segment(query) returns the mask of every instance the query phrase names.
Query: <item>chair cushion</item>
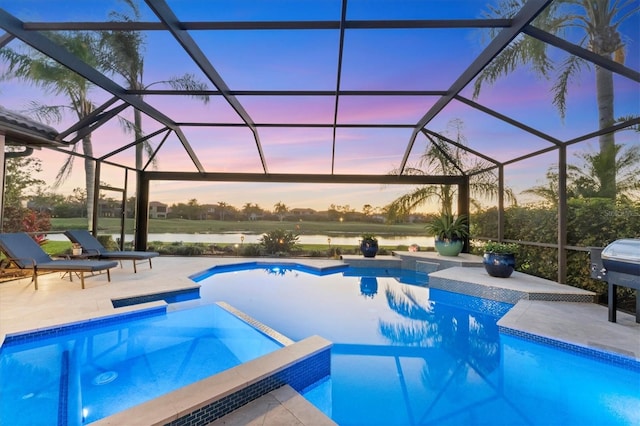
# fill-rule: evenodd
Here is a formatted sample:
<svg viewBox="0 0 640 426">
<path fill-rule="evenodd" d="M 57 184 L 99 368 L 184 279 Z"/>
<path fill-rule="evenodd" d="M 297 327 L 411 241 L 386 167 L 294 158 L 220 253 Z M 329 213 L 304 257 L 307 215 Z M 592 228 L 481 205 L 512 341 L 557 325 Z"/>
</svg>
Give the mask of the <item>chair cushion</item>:
<svg viewBox="0 0 640 426">
<path fill-rule="evenodd" d="M 57 271 L 59 270 L 88 272 L 97 271 L 113 268 L 118 266 L 118 262 L 114 261 L 86 260 L 73 259 L 69 260 L 52 260 L 48 262 L 41 263 L 37 265 L 38 269 L 41 270 Z"/>
<path fill-rule="evenodd" d="M 159 256 L 159 253 L 155 252 L 137 251 L 108 251 L 100 253 L 99 258 L 104 259 L 147 259 Z"/>
</svg>

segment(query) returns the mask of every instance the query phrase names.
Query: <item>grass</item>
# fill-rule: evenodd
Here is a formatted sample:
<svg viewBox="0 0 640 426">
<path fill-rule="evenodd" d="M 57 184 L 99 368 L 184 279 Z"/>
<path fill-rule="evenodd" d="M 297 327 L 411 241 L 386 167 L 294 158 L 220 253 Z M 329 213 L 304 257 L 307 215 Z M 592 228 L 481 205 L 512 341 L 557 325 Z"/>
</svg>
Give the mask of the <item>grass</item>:
<svg viewBox="0 0 640 426">
<path fill-rule="evenodd" d="M 206 220 L 165 219 L 149 219 L 149 233 L 176 233 L 185 234 L 208 233 L 214 234 L 229 233 L 261 234 L 278 229 L 289 231 L 304 235 L 352 236 L 367 233 L 379 236 L 390 235 L 406 236 L 419 235 L 425 235 L 424 224 L 403 224 L 391 225 L 380 223 L 312 221 L 231 221 Z M 70 229 L 87 229 L 87 218 L 51 218 L 52 227 L 51 231 L 60 232 Z M 99 234 L 118 234 L 120 230 L 120 218 L 99 218 L 98 227 Z M 64 241 L 48 241 L 42 248 L 51 255 L 60 255 L 70 251 L 72 243 Z M 304 252 L 323 252 L 327 250 L 327 244 L 298 244 L 297 249 Z M 344 253 L 357 252 L 357 247 L 353 245 L 332 245 L 332 249 Z M 133 233 L 134 223 L 133 219 L 126 219 L 125 224 L 125 233 Z M 234 252 L 234 244 L 215 244 L 215 248 Z M 190 246 L 200 246 L 206 253 L 213 244 L 189 243 Z M 164 244 L 149 241 L 155 246 L 154 250 L 162 251 L 164 245 L 173 245 L 169 243 Z M 399 246 L 381 246 L 381 249 L 394 250 Z"/>
<path fill-rule="evenodd" d="M 165 219 L 149 219 L 149 233 L 183 233 L 187 234 L 204 233 L 233 233 L 260 234 L 277 229 L 281 229 L 307 235 L 358 235 L 364 233 L 372 233 L 376 235 L 425 235 L 424 224 L 399 224 L 389 225 L 381 223 L 310 221 L 229 221 L 207 220 Z M 87 229 L 87 218 L 51 218 L 52 231 L 63 231 L 69 229 Z M 120 218 L 99 218 L 98 229 L 100 233 L 120 233 Z M 128 219 L 125 225 L 126 233 L 133 233 L 134 219 Z"/>
<path fill-rule="evenodd" d="M 380 236 L 389 235 L 424 235 L 424 224 L 408 224 L 390 225 L 381 223 L 310 221 L 229 221 L 207 220 L 165 219 L 149 219 L 149 233 L 177 233 L 184 234 L 207 233 L 215 234 L 228 233 L 262 234 L 277 229 L 282 229 L 304 235 L 352 236 L 367 233 Z M 59 232 L 69 229 L 87 229 L 87 218 L 51 218 L 52 231 Z M 100 218 L 98 226 L 99 234 L 116 234 L 120 232 L 120 218 Z M 69 252 L 72 243 L 64 241 L 48 241 L 42 248 L 50 254 L 58 255 Z M 297 244 L 297 250 L 304 252 L 323 252 L 327 250 L 327 244 Z M 358 252 L 356 245 L 337 245 L 333 244 L 332 249 L 344 253 Z M 234 244 L 215 244 L 216 250 L 225 250 L 235 252 Z M 128 219 L 125 225 L 126 233 L 133 233 L 133 219 Z M 189 243 L 190 246 L 199 246 L 206 252 L 210 250 L 212 244 Z M 162 251 L 164 246 L 172 243 L 165 244 L 149 241 L 155 246 L 154 250 Z M 381 246 L 381 249 L 394 250 L 399 246 Z"/>
</svg>

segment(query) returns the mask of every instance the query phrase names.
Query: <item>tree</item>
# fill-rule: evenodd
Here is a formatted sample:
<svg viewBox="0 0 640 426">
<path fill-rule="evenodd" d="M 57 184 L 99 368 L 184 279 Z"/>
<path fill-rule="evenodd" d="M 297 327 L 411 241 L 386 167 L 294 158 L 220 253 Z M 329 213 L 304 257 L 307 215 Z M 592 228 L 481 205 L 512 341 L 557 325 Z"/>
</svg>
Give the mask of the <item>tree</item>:
<svg viewBox="0 0 640 426">
<path fill-rule="evenodd" d="M 179 77 L 173 77 L 168 80 L 159 81 L 148 84 L 144 84 L 144 54 L 145 36 L 139 31 L 103 31 L 100 36 L 101 54 L 101 66 L 108 72 L 121 76 L 125 80 L 125 84 L 129 90 L 145 90 L 156 84 L 167 84 L 175 90 L 204 90 L 208 88 L 206 84 L 201 82 L 192 74 L 185 74 Z M 130 0 L 122 0 L 130 10 L 126 12 L 111 11 L 109 15 L 112 20 L 118 22 L 131 22 L 140 21 L 141 17 L 137 2 Z M 142 125 L 142 113 L 134 108 L 134 123 L 124 121 L 125 129 L 133 132 L 137 141 L 144 136 Z M 146 141 L 136 144 L 136 169 L 143 169 L 143 159 L 145 150 L 149 156 L 152 152 L 152 146 Z M 209 100 L 209 95 L 194 95 L 193 97 L 201 100 L 206 104 Z M 141 99 L 143 95 L 138 95 Z"/>
<path fill-rule="evenodd" d="M 35 195 L 29 197 L 27 204 L 27 207 L 31 209 L 42 213 L 46 212 L 50 212 L 54 215 L 55 207 L 63 203 L 64 203 L 65 199 L 64 195 L 51 192 L 45 192 L 41 187 L 37 187 Z"/>
<path fill-rule="evenodd" d="M 42 163 L 40 159 L 31 156 L 27 157 L 15 157 L 6 159 L 5 173 L 4 204 L 6 206 L 22 207 L 23 202 L 27 200 L 28 194 L 26 193 L 29 188 L 33 188 L 33 192 L 37 193 L 45 183 L 42 179 L 37 178 L 36 175 L 42 171 Z"/>
<path fill-rule="evenodd" d="M 256 202 L 255 204 L 249 203 L 245 203 L 242 210 L 243 213 L 248 220 L 255 220 L 259 215 L 263 214 L 263 210 Z"/>
<path fill-rule="evenodd" d="M 220 218 L 221 221 L 224 221 L 227 208 L 229 207 L 229 204 L 225 202 L 218 202 L 218 203 Z"/>
<path fill-rule="evenodd" d="M 12 232 L 25 231 L 29 232 L 41 230 L 45 231 L 50 228 L 50 224 L 48 225 L 43 222 L 49 214 L 33 213 L 23 205 L 29 196 L 28 192 L 33 191 L 37 193 L 45 183 L 42 179 L 37 178 L 36 175 L 42 170 L 41 165 L 41 160 L 34 157 L 10 157 L 6 159 L 5 174 L 4 200 L 3 205 L 4 209 L 3 214 L 2 232 Z M 43 229 L 34 228 L 34 226 L 43 226 Z M 30 227 L 26 227 L 29 224 L 35 225 Z"/>
<path fill-rule="evenodd" d="M 493 172 L 474 173 L 489 168 L 489 164 L 471 157 L 469 152 L 457 146 L 447 143 L 444 139 L 427 135 L 428 143 L 423 154 L 416 165 L 406 168 L 406 173 L 413 175 L 458 175 L 464 173 L 474 175 L 470 182 L 470 189 L 478 195 L 491 198 L 496 197 L 499 189 L 497 176 Z M 444 216 L 453 216 L 453 204 L 456 194 L 456 186 L 447 184 L 439 185 L 422 185 L 394 200 L 384 208 L 388 221 L 396 221 L 405 217 L 419 207 L 433 200 L 437 200 L 440 207 L 440 214 Z M 463 134 L 463 121 L 456 119 L 449 122 L 448 128 L 444 133 L 454 133 L 453 140 L 460 145 L 466 145 L 466 139 Z M 515 197 L 511 189 L 505 188 L 506 199 L 515 202 Z M 391 174 L 397 174 L 398 170 L 393 170 Z"/>
<path fill-rule="evenodd" d="M 72 111 L 80 121 L 94 111 L 95 106 L 89 97 L 92 85 L 89 81 L 45 55 L 34 50 L 29 50 L 25 53 L 16 51 L 8 48 L 2 48 L 0 52 L 0 57 L 6 61 L 7 67 L 0 79 L 17 78 L 41 88 L 46 92 L 52 95 L 65 97 L 68 103 L 63 105 L 45 105 L 32 102 L 29 112 L 39 119 L 48 123 L 57 123 L 61 121 L 65 111 Z M 98 64 L 96 53 L 99 49 L 98 39 L 94 33 L 80 32 L 52 32 L 46 34 L 52 41 L 66 49 L 86 63 L 93 66 Z M 93 150 L 90 132 L 83 136 L 81 145 L 85 158 L 84 164 L 85 172 L 85 185 L 87 193 L 87 211 L 89 229 L 92 224 L 94 183 L 95 177 L 95 163 L 93 159 Z M 60 185 L 70 175 L 75 156 L 70 155 L 59 170 L 54 186 Z M 73 148 L 73 152 L 77 152 L 77 143 Z"/>
<path fill-rule="evenodd" d="M 579 44 L 597 54 L 624 64 L 625 56 L 625 42 L 619 31 L 620 24 L 640 9 L 636 0 L 555 0 L 534 20 L 533 25 L 554 35 L 561 35 L 572 28 L 584 34 Z M 549 54 L 547 44 L 532 37 L 523 36 L 517 38 L 490 63 L 479 75 L 475 82 L 474 98 L 478 97 L 484 83 L 492 84 L 502 76 L 510 73 L 520 65 L 528 65 L 537 73 L 546 79 L 557 70 L 557 79 L 552 88 L 554 104 L 564 119 L 566 111 L 566 100 L 569 84 L 583 68 L 590 68 L 589 62 L 576 56 L 568 55 L 560 61 Z M 599 153 L 601 165 L 596 171 L 601 186 L 599 192 L 604 197 L 615 199 L 616 191 L 615 158 L 616 153 L 614 132 L 599 136 Z M 613 77 L 611 71 L 595 65 L 596 92 L 599 128 L 603 129 L 614 124 L 614 94 Z M 489 8 L 485 15 L 490 18 L 501 17 L 513 17 L 527 0 L 501 0 L 497 6 Z M 491 29 L 492 36 L 502 29 Z"/>
<path fill-rule="evenodd" d="M 567 176 L 567 198 L 607 198 L 605 185 L 601 180 L 603 176 L 599 169 L 607 166 L 608 161 L 602 159 L 600 152 L 581 152 L 575 154 L 579 161 L 577 164 L 569 164 Z M 614 171 L 617 177 L 616 182 L 616 192 L 619 198 L 625 198 L 630 200 L 638 199 L 640 190 L 640 146 L 634 145 L 626 147 L 615 145 L 615 154 Z M 557 164 L 547 170 L 545 183 L 528 189 L 522 192 L 540 197 L 548 205 L 557 206 L 558 194 L 558 177 Z"/>
<path fill-rule="evenodd" d="M 203 218 L 201 217 L 202 209 L 197 200 L 198 199 L 190 199 L 187 204 L 188 209 L 187 211 L 187 215 L 188 219 L 195 220 L 195 219 L 199 220 Z"/>
<path fill-rule="evenodd" d="M 274 205 L 274 211 L 278 216 L 280 221 L 281 221 L 285 218 L 286 214 L 289 210 L 289 209 L 284 203 L 280 202 L 279 202 Z"/>
</svg>

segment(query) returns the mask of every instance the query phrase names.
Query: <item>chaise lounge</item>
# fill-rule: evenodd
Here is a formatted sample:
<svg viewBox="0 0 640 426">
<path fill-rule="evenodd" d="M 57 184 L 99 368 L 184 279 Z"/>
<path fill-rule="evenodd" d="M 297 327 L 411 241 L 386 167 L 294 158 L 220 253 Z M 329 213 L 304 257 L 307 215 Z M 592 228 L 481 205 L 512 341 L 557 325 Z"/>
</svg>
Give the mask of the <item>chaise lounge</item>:
<svg viewBox="0 0 640 426">
<path fill-rule="evenodd" d="M 36 291 L 38 288 L 38 273 L 43 271 L 46 272 L 64 272 L 73 273 L 78 273 L 81 281 L 82 290 L 85 288 L 84 272 L 91 272 L 106 271 L 108 280 L 110 283 L 110 268 L 116 267 L 118 263 L 114 261 L 90 260 L 70 259 L 72 260 L 60 259 L 52 259 L 27 233 L 4 233 L 0 235 L 0 248 L 5 254 L 10 262 L 20 269 L 32 270 L 32 278 Z"/>
<path fill-rule="evenodd" d="M 113 251 L 107 250 L 88 230 L 66 230 L 65 235 L 74 243 L 80 244 L 85 254 L 99 259 L 122 260 L 133 260 L 134 273 L 137 273 L 137 266 L 138 262 L 148 260 L 151 269 L 152 265 L 151 259 L 160 255 L 156 252 L 138 251 Z"/>
</svg>

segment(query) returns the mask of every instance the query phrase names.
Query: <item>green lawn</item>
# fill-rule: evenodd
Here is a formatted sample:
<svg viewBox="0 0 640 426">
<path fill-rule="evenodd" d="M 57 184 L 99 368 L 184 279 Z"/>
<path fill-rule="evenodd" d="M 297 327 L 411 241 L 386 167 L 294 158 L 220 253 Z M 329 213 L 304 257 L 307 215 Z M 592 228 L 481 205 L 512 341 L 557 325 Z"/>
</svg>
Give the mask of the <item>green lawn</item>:
<svg viewBox="0 0 640 426">
<path fill-rule="evenodd" d="M 266 221 L 230 221 L 208 220 L 164 219 L 150 219 L 149 224 L 149 233 L 222 233 L 235 232 L 251 234 L 260 234 L 277 229 L 282 229 L 308 235 L 357 235 L 363 233 L 372 233 L 378 235 L 425 235 L 424 224 L 410 224 L 388 225 L 380 223 L 346 222 Z M 63 231 L 68 229 L 87 228 L 87 218 L 52 218 L 52 231 Z M 102 233 L 120 233 L 120 220 L 116 218 L 100 218 L 97 229 Z M 133 233 L 133 220 L 126 220 L 126 233 Z"/>
<path fill-rule="evenodd" d="M 230 233 L 261 234 L 278 229 L 310 235 L 355 236 L 364 233 L 372 233 L 379 236 L 402 235 L 425 235 L 424 224 L 412 224 L 390 225 L 378 223 L 347 222 L 275 221 L 234 221 L 204 220 L 200 221 L 180 219 L 151 219 L 149 223 L 149 233 L 180 233 L 184 234 L 205 233 Z M 61 232 L 68 229 L 74 229 L 87 228 L 87 218 L 52 218 L 52 231 Z M 98 228 L 100 234 L 112 233 L 116 234 L 120 232 L 120 219 L 114 218 L 100 218 Z M 70 250 L 72 244 L 65 242 L 48 241 L 43 247 L 49 254 L 59 254 Z M 297 247 L 306 252 L 324 252 L 328 247 L 324 244 L 304 244 Z M 332 245 L 334 250 L 338 249 L 344 253 L 357 252 L 355 245 L 344 246 Z M 126 220 L 126 233 L 133 233 L 134 220 Z M 157 249 L 162 251 L 162 247 L 172 245 L 167 243 L 158 245 Z M 218 249 L 233 244 L 217 244 Z M 211 244 L 203 244 L 191 243 L 187 245 L 199 245 L 203 247 Z M 398 247 L 387 247 L 387 249 L 395 249 Z"/>
</svg>

